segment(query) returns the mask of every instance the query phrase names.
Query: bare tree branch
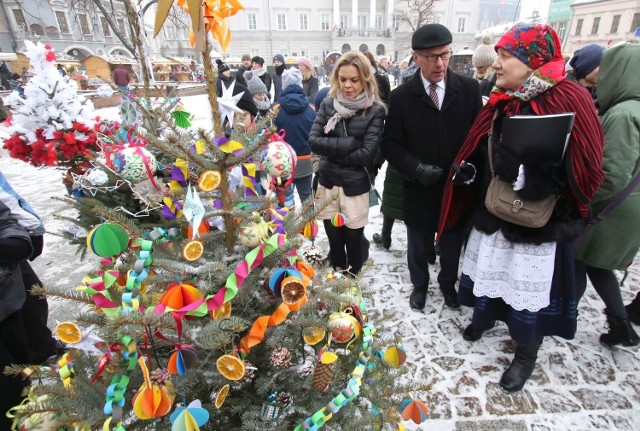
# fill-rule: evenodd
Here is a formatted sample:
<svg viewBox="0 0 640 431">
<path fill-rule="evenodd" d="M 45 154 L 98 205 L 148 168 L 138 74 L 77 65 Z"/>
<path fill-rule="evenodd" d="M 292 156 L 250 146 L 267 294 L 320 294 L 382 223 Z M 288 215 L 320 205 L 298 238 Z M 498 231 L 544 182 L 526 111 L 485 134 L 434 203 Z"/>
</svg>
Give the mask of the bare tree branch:
<svg viewBox="0 0 640 431">
<path fill-rule="evenodd" d="M 399 17 L 402 22 L 406 22 L 411 28 L 413 32 L 423 25 L 429 23 L 433 15 L 432 10 L 434 6 L 434 3 L 440 0 L 398 0 L 398 4 L 406 4 L 406 8 L 403 13 Z"/>
</svg>

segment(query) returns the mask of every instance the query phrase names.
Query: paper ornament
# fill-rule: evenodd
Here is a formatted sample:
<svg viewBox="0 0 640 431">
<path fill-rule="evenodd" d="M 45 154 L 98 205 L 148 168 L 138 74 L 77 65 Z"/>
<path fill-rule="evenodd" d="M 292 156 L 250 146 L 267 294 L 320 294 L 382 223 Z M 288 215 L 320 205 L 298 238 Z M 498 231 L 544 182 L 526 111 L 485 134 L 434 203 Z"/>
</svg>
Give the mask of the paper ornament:
<svg viewBox="0 0 640 431">
<path fill-rule="evenodd" d="M 198 358 L 196 350 L 192 346 L 184 345 L 177 348 L 171 355 L 167 367 L 170 373 L 177 375 L 185 375 L 188 369 L 192 368 L 198 363 Z"/>
<path fill-rule="evenodd" d="M 310 239 L 314 239 L 318 234 L 319 229 L 318 227 L 318 223 L 314 220 L 312 220 L 305 224 L 305 225 L 303 229 L 302 230 L 302 234 L 305 238 Z"/>
<path fill-rule="evenodd" d="M 301 272 L 296 269 L 292 268 L 284 268 L 280 267 L 273 270 L 268 280 L 268 285 L 269 289 L 276 297 L 281 298 L 281 289 L 283 280 L 290 277 L 296 277 L 300 279 L 302 278 Z"/>
<path fill-rule="evenodd" d="M 149 151 L 142 147 L 128 147 L 116 153 L 113 158 L 113 164 L 116 172 L 124 179 L 133 183 L 136 183 L 153 176 L 157 169 L 155 156 Z"/>
<path fill-rule="evenodd" d="M 385 362 L 390 366 L 394 368 L 397 368 L 404 364 L 406 360 L 406 353 L 401 346 L 393 346 L 386 349 L 383 357 Z"/>
<path fill-rule="evenodd" d="M 266 240 L 269 235 L 269 225 L 263 220 L 258 221 L 260 222 L 247 221 L 241 224 L 239 234 L 239 239 L 242 244 L 250 248 L 255 248 L 264 240 Z"/>
<path fill-rule="evenodd" d="M 128 248 L 129 240 L 129 236 L 123 227 L 115 223 L 103 223 L 93 228 L 89 233 L 87 237 L 87 247 L 95 254 L 101 257 L 112 257 L 121 253 Z"/>
<path fill-rule="evenodd" d="M 160 303 L 166 305 L 169 309 L 178 310 L 198 300 L 203 298 L 203 295 L 194 284 L 185 282 L 186 283 L 174 283 L 169 285 L 160 300 Z"/>
<path fill-rule="evenodd" d="M 175 109 L 171 114 L 174 120 L 175 124 L 179 127 L 184 128 L 188 128 L 191 124 L 190 118 L 191 114 L 184 110 Z"/>
<path fill-rule="evenodd" d="M 405 420 L 412 420 L 415 424 L 420 424 L 426 420 L 428 413 L 428 409 L 426 405 L 422 402 L 417 400 L 408 399 L 404 399 L 401 403 L 401 417 Z"/>
<path fill-rule="evenodd" d="M 331 224 L 335 227 L 341 227 L 345 225 L 347 221 L 347 217 L 340 213 L 338 213 L 331 218 Z"/>
<path fill-rule="evenodd" d="M 295 152 L 290 145 L 283 141 L 274 141 L 269 143 L 261 153 L 261 165 L 264 171 L 274 177 L 285 178 L 290 176 L 293 172 L 297 161 L 297 157 Z"/>
<path fill-rule="evenodd" d="M 359 337 L 361 330 L 360 324 L 356 318 L 344 312 L 334 312 L 329 317 L 328 327 L 331 334 L 331 339 L 336 342 L 341 343 L 346 343 L 355 338 Z"/>
<path fill-rule="evenodd" d="M 145 359 L 141 357 L 138 361 L 145 381 L 140 387 L 138 391 L 132 398 L 132 402 L 134 413 L 139 419 L 152 419 L 161 417 L 167 414 L 171 409 L 175 397 L 175 393 L 171 384 L 168 380 L 163 383 L 165 384 L 152 382 L 147 368 Z"/>
<path fill-rule="evenodd" d="M 170 419 L 172 426 L 171 431 L 199 431 L 200 427 L 204 425 L 209 419 L 209 414 L 207 410 L 203 408 L 200 400 L 194 400 L 186 407 L 177 407 L 175 411 L 171 414 Z"/>
<path fill-rule="evenodd" d="M 203 204 L 196 189 L 189 184 L 182 210 L 184 218 L 187 220 L 190 226 L 200 226 L 202 222 L 205 213 L 205 209 Z M 191 240 L 196 236 L 194 231 Z"/>
</svg>

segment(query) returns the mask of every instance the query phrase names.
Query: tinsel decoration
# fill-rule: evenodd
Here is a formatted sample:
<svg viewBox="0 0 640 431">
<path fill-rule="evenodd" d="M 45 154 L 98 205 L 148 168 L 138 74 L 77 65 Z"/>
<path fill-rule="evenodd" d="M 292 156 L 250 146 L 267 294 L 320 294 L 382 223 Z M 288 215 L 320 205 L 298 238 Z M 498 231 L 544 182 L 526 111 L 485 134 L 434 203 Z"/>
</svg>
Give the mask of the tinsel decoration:
<svg viewBox="0 0 640 431">
<path fill-rule="evenodd" d="M 271 365 L 278 369 L 282 369 L 290 367 L 291 363 L 291 353 L 286 347 L 280 347 L 273 350 L 270 357 L 270 361 Z"/>
<path fill-rule="evenodd" d="M 323 392 L 327 391 L 332 381 L 334 375 L 335 367 L 335 363 L 326 364 L 319 362 L 316 367 L 313 375 L 312 382 L 312 387 L 319 392 Z"/>
<path fill-rule="evenodd" d="M 323 251 L 319 248 L 313 245 L 307 247 L 302 250 L 302 256 L 305 261 L 311 265 L 314 266 L 320 265 L 325 259 L 325 255 Z"/>
</svg>

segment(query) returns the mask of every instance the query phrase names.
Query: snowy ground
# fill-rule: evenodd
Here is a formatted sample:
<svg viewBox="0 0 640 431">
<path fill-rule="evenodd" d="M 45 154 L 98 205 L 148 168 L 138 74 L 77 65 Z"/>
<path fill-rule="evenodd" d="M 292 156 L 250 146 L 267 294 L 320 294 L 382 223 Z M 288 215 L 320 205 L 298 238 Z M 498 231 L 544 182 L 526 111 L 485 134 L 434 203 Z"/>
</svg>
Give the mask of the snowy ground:
<svg viewBox="0 0 640 431">
<path fill-rule="evenodd" d="M 432 391 L 415 396 L 427 402 L 430 409 L 429 420 L 419 427 L 407 425 L 408 430 L 512 430 L 516 431 L 587 430 L 640 430 L 640 355 L 637 348 L 607 348 L 599 344 L 598 335 L 606 329 L 602 303 L 593 290 L 589 288 L 580 308 L 579 329 L 575 339 L 545 338 L 534 374 L 523 391 L 513 396 L 505 393 L 496 385 L 512 356 L 515 345 L 510 341 L 505 324 L 499 324 L 476 343 L 470 343 L 462 339 L 461 332 L 471 319 L 471 309 L 451 310 L 444 307 L 437 285 L 432 286 L 424 313 L 413 312 L 407 304 L 411 289 L 406 261 L 406 230 L 402 223 L 395 224 L 391 249 L 387 251 L 372 244 L 369 265 L 362 278 L 375 294 L 369 306 L 370 315 L 381 333 L 393 332 L 400 336 L 409 357 L 410 374 L 431 383 Z M 13 160 L 0 150 L 0 170 L 7 176 L 14 187 L 30 202 L 46 221 L 48 232 L 59 232 L 65 224 L 52 216 L 67 211 L 64 203 L 50 198 L 65 195 L 59 172 L 51 169 L 36 169 L 22 162 Z M 81 261 L 64 239 L 47 233 L 44 254 L 34 262 L 36 270 L 45 283 L 75 288 L 94 263 L 92 259 Z M 207 124 L 208 112 L 205 96 L 194 96 L 183 99 L 184 108 L 195 114 L 195 124 Z M 625 302 L 629 301 L 640 288 L 640 264 L 636 261 L 623 288 Z M 67 319 L 69 311 L 65 302 L 51 303 L 50 324 Z M 370 224 L 364 229 L 368 238 L 381 229 L 382 217 L 377 206 L 370 212 Z M 99 110 L 100 116 L 116 118 L 117 108 Z M 382 190 L 384 175 L 382 171 L 377 180 L 377 190 Z M 384 321 L 379 316 L 392 312 L 395 318 Z M 326 241 L 319 240 L 318 245 L 327 248 Z M 438 266 L 431 270 L 434 281 Z"/>
</svg>

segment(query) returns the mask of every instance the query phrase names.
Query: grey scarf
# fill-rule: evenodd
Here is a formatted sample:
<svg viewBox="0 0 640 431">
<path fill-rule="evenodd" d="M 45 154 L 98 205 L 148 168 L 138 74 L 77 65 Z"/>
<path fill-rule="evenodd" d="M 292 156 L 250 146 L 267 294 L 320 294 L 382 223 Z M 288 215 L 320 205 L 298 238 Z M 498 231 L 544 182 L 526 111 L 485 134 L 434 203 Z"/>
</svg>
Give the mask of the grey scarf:
<svg viewBox="0 0 640 431">
<path fill-rule="evenodd" d="M 327 134 L 332 130 L 339 121 L 353 117 L 359 110 L 365 109 L 373 105 L 375 99 L 374 95 L 367 96 L 366 92 L 362 91 L 355 99 L 348 99 L 339 92 L 333 101 L 333 105 L 336 112 L 328 121 L 324 128 L 324 133 Z"/>
<path fill-rule="evenodd" d="M 252 73 L 256 76 L 260 77 L 264 75 L 266 73 L 267 69 L 267 67 L 265 66 L 263 66 L 259 69 L 252 70 Z"/>
<path fill-rule="evenodd" d="M 262 111 L 265 111 L 269 109 L 271 105 L 271 103 L 269 100 L 261 101 L 257 99 L 254 98 L 253 101 L 257 108 Z"/>
</svg>

